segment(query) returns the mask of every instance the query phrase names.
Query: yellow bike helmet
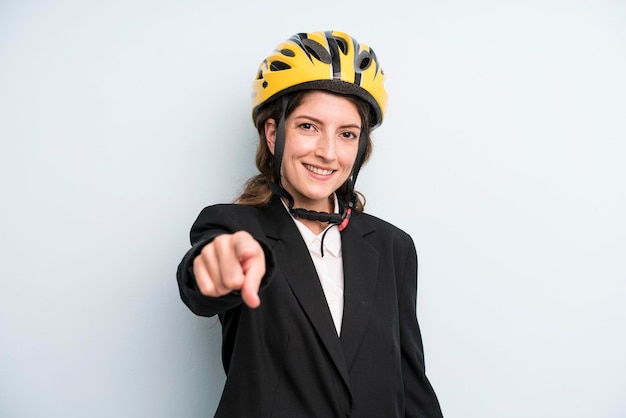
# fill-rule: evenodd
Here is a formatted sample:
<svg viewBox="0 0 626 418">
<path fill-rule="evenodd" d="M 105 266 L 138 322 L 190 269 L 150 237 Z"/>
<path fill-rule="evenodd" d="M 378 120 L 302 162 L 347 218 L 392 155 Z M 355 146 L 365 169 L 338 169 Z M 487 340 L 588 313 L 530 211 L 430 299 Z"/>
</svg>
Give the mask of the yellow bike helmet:
<svg viewBox="0 0 626 418">
<path fill-rule="evenodd" d="M 274 150 L 274 180 L 267 178 L 269 189 L 276 195 L 287 199 L 289 212 L 295 217 L 331 223 L 337 225 L 340 231 L 346 228 L 357 201 L 354 185 L 365 156 L 368 139 L 369 129 L 362 129 L 359 141 L 359 147 L 351 175 L 343 186 L 345 190 L 339 198 L 341 214 L 317 212 L 301 208 L 294 208 L 294 199 L 281 185 L 281 170 L 285 139 L 285 118 L 287 93 L 302 90 L 323 90 L 356 96 L 370 105 L 370 124 L 372 128 L 379 126 L 383 120 L 387 99 L 387 94 L 383 85 L 385 76 L 373 50 L 367 46 L 358 42 L 348 34 L 336 31 L 298 33 L 276 47 L 274 52 L 261 63 L 253 83 L 252 106 L 252 118 L 254 122 L 261 107 L 265 104 L 282 97 L 281 110 L 282 115 L 277 123 L 277 132 Z"/>
<path fill-rule="evenodd" d="M 361 44 L 349 35 L 338 31 L 326 31 L 324 32 L 299 33 L 278 45 L 274 52 L 260 64 L 256 78 L 253 83 L 252 106 L 252 115 L 254 120 L 260 107 L 269 101 L 293 91 L 307 89 L 319 89 L 356 96 L 370 104 L 372 127 L 382 124 L 387 100 L 387 94 L 383 85 L 385 76 L 373 50 L 365 44 Z"/>
</svg>

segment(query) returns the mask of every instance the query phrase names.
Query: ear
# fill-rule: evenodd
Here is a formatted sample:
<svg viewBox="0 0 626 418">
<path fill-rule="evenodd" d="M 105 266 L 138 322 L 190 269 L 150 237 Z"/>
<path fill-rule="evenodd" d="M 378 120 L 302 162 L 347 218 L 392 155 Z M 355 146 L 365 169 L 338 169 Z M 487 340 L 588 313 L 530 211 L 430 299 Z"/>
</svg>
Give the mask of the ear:
<svg viewBox="0 0 626 418">
<path fill-rule="evenodd" d="M 277 128 L 275 120 L 272 118 L 268 118 L 265 122 L 264 129 L 265 131 L 266 143 L 271 154 L 274 155 L 276 138 L 277 132 Z"/>
</svg>

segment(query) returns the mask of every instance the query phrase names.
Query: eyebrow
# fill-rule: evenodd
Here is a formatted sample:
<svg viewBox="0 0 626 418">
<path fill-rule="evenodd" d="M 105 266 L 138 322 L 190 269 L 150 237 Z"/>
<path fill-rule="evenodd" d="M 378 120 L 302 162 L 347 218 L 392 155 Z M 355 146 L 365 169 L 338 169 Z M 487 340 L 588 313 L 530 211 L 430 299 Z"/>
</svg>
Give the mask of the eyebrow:
<svg viewBox="0 0 626 418">
<path fill-rule="evenodd" d="M 302 115 L 298 115 L 294 116 L 294 120 L 303 119 L 309 120 L 315 123 L 322 125 L 325 124 L 321 120 L 315 117 L 308 115 L 304 114 Z M 362 129 L 360 124 L 345 124 L 347 125 L 342 125 L 338 128 L 346 129 L 347 128 L 351 128 L 360 130 Z"/>
</svg>

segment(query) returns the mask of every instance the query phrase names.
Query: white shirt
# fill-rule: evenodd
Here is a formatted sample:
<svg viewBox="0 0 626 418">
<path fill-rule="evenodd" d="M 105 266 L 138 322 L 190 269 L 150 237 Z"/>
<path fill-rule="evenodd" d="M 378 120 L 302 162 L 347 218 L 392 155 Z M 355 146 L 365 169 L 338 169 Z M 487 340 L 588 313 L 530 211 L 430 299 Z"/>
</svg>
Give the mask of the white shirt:
<svg viewBox="0 0 626 418">
<path fill-rule="evenodd" d="M 331 225 L 319 234 L 315 235 L 312 231 L 296 218 L 293 218 L 308 248 L 319 278 L 338 335 L 340 335 L 342 322 L 344 301 L 344 277 L 342 257 L 341 238 L 340 233 L 336 225 Z M 322 235 L 326 232 L 323 242 L 324 248 L 324 257 L 321 256 Z M 335 196 L 335 213 L 338 213 L 338 203 Z"/>
</svg>

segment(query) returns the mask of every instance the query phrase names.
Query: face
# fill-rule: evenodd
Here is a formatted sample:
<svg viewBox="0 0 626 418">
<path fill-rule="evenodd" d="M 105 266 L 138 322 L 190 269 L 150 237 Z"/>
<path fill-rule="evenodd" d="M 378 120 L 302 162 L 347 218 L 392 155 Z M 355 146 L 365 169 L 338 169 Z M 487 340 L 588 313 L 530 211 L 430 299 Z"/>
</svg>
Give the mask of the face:
<svg viewBox="0 0 626 418">
<path fill-rule="evenodd" d="M 350 174 L 356 158 L 361 127 L 361 118 L 356 105 L 344 97 L 323 91 L 314 90 L 305 95 L 301 103 L 285 120 L 285 142 L 281 174 L 283 187 L 293 196 L 296 207 L 319 211 L 332 212 L 333 208 L 328 198 L 346 181 Z M 268 119 L 265 124 L 265 130 L 268 146 L 273 155 L 276 139 L 276 122 L 272 119 Z"/>
</svg>

